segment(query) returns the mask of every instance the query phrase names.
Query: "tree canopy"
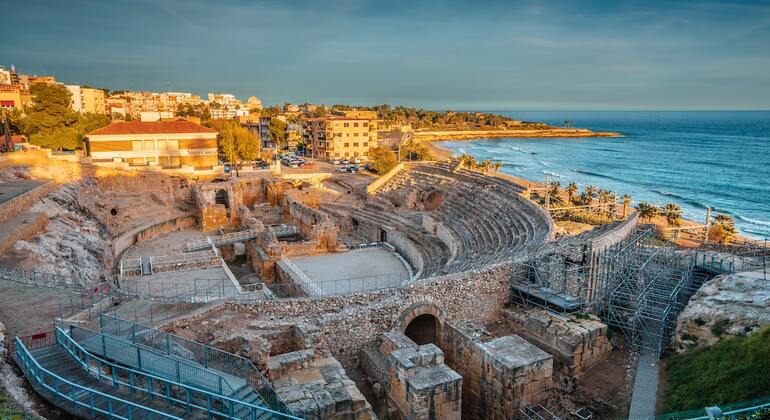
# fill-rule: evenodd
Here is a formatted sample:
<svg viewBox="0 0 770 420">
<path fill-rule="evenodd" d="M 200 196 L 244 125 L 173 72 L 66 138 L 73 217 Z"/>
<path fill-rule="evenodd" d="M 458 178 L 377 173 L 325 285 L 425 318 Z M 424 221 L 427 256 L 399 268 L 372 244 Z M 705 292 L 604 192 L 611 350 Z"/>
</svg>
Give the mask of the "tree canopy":
<svg viewBox="0 0 770 420">
<path fill-rule="evenodd" d="M 224 123 L 215 124 L 215 128 L 219 131 L 218 141 L 220 150 L 227 161 L 235 164 L 236 175 L 239 175 L 238 166 L 243 162 L 256 160 L 259 155 L 260 145 L 256 135 L 239 124 L 229 121 Z"/>
<path fill-rule="evenodd" d="M 385 174 L 398 164 L 397 155 L 389 147 L 379 146 L 369 149 L 369 159 L 374 171 L 380 174 Z"/>
<path fill-rule="evenodd" d="M 36 84 L 31 87 L 31 92 L 35 97 L 34 103 L 25 110 L 26 116 L 18 120 L 19 129 L 29 138 L 30 143 L 43 147 L 54 149 L 73 149 L 82 148 L 82 143 L 86 133 L 109 124 L 110 119 L 107 115 L 89 113 L 79 114 L 70 108 L 71 93 L 63 85 Z"/>
<path fill-rule="evenodd" d="M 287 142 L 287 137 L 286 133 L 287 127 L 287 123 L 277 118 L 272 118 L 268 127 L 268 133 L 270 140 L 280 148 L 284 148 Z"/>
</svg>

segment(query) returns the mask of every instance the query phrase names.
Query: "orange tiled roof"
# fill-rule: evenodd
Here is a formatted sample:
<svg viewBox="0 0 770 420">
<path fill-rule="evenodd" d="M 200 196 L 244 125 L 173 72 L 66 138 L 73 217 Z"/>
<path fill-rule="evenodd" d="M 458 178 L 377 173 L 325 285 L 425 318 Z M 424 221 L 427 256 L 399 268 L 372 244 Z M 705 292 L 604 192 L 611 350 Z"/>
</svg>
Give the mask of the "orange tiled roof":
<svg viewBox="0 0 770 420">
<path fill-rule="evenodd" d="M 88 133 L 87 136 L 98 135 L 119 135 L 142 134 L 176 134 L 199 133 L 215 133 L 216 130 L 182 119 L 171 121 L 160 121 L 144 122 L 142 121 L 114 122 L 106 126 Z"/>
</svg>

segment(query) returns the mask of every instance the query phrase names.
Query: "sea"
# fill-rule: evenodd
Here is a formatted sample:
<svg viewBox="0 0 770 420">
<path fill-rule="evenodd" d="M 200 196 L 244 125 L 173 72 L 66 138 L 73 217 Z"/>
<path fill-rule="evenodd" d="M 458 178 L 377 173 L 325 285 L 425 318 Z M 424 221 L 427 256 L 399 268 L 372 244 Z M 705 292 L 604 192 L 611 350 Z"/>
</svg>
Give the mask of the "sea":
<svg viewBox="0 0 770 420">
<path fill-rule="evenodd" d="M 576 112 L 494 111 L 517 120 L 544 122 L 556 126 L 564 126 L 566 121 L 571 121 L 573 126 L 599 131 L 613 131 L 623 134 L 620 138 L 541 139 L 509 138 L 466 141 L 444 141 L 436 144 L 459 154 L 470 153 L 478 160 L 487 159 L 503 163 L 501 171 L 520 178 L 543 182 L 547 176 L 565 186 L 572 181 L 582 187 L 589 185 L 631 195 L 635 203 L 642 201 L 661 206 L 671 202 L 680 205 L 686 218 L 704 222 L 707 207 L 712 208 L 712 214 L 723 213 L 733 217 L 741 234 L 758 239 L 770 238 L 770 111 L 580 111 Z"/>
</svg>

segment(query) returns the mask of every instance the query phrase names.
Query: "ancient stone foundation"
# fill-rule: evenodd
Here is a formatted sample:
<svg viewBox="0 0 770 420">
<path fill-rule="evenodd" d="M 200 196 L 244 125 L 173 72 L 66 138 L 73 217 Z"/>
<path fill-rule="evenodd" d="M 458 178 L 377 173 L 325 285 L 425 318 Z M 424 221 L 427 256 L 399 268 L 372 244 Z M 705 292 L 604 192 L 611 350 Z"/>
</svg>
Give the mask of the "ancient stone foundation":
<svg viewBox="0 0 770 420">
<path fill-rule="evenodd" d="M 593 366 L 600 361 L 612 350 L 612 346 L 607 337 L 607 325 L 599 321 L 596 317 L 588 315 L 559 315 L 537 308 L 516 308 L 503 311 L 504 316 L 511 330 L 554 356 L 556 370 L 562 374 L 571 377 L 578 375 Z"/>
<path fill-rule="evenodd" d="M 313 350 L 300 350 L 271 357 L 269 364 L 269 377 L 276 390 L 296 416 L 308 419 L 360 419 L 365 420 L 375 418 L 371 406 L 360 392 L 338 361 L 332 357 L 316 358 Z"/>
</svg>

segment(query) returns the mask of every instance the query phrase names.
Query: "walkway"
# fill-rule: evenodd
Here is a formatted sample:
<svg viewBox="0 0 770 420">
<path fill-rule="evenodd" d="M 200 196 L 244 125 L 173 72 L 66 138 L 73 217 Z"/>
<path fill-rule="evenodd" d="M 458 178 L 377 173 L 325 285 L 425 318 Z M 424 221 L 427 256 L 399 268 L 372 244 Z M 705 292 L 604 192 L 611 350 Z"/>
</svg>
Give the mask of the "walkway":
<svg viewBox="0 0 770 420">
<path fill-rule="evenodd" d="M 642 348 L 640 356 L 637 363 L 634 385 L 628 419 L 630 420 L 651 419 L 655 417 L 657 394 L 657 390 L 659 378 L 659 365 L 658 355 L 656 351 L 651 349 L 653 346 L 644 346 L 649 348 Z"/>
</svg>

